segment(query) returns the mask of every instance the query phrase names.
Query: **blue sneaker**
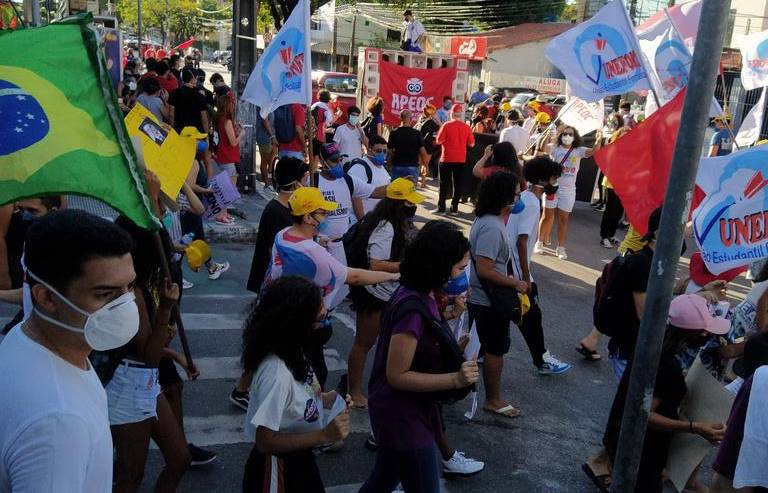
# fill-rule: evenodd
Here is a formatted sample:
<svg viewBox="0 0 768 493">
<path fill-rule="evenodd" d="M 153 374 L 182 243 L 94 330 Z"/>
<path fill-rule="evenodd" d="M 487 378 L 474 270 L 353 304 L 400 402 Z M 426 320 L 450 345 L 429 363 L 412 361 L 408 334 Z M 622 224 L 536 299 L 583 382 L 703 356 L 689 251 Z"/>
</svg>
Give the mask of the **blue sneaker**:
<svg viewBox="0 0 768 493">
<path fill-rule="evenodd" d="M 548 350 L 542 357 L 545 362 L 537 368 L 540 375 L 557 375 L 565 373 L 571 368 L 570 364 L 561 361 L 552 356 Z"/>
</svg>

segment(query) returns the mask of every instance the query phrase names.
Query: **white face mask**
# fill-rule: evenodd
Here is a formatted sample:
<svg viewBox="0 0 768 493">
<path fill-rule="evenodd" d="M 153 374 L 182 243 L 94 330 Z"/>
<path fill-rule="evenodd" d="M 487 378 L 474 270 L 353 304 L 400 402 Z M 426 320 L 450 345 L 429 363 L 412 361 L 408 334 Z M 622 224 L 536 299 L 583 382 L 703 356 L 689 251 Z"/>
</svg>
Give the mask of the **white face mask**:
<svg viewBox="0 0 768 493">
<path fill-rule="evenodd" d="M 78 307 L 51 286 L 28 270 L 27 272 L 30 277 L 45 286 L 75 311 L 87 317 L 85 324 L 82 328 L 71 326 L 44 314 L 35 307 L 34 312 L 43 320 L 69 331 L 83 333 L 86 341 L 91 348 L 98 351 L 104 351 L 120 347 L 128 343 L 138 332 L 139 324 L 139 315 L 133 292 L 127 292 L 94 312 L 90 313 Z"/>
<path fill-rule="evenodd" d="M 564 135 L 561 139 L 563 145 L 568 146 L 569 146 L 573 143 L 574 139 L 574 137 L 572 136 L 568 136 Z"/>
</svg>

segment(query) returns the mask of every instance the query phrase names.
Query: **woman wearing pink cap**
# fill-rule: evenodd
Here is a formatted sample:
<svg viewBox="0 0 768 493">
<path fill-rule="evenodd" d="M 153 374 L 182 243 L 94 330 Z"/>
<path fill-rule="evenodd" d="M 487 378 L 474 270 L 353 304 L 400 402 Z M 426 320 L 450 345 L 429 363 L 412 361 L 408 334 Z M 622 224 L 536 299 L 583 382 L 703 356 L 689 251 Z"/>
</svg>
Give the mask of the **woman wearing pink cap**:
<svg viewBox="0 0 768 493">
<path fill-rule="evenodd" d="M 680 419 L 679 408 L 687 392 L 684 374 L 676 355 L 687 347 L 695 347 L 703 345 L 711 335 L 724 335 L 730 330 L 730 322 L 724 318 L 715 317 L 710 314 L 707 301 L 697 294 L 686 294 L 676 297 L 671 303 L 666 334 L 659 364 L 645 439 L 637 478 L 636 493 L 661 493 L 663 486 L 662 472 L 666 464 L 671 440 L 674 433 L 687 433 L 699 435 L 712 443 L 719 443 L 725 432 L 725 425 L 721 423 L 698 422 Z M 630 361 L 619 385 L 606 426 L 603 441 L 610 457 L 615 457 L 631 371 Z M 607 485 L 602 480 L 598 485 L 598 477 L 589 476 L 604 492 Z"/>
</svg>

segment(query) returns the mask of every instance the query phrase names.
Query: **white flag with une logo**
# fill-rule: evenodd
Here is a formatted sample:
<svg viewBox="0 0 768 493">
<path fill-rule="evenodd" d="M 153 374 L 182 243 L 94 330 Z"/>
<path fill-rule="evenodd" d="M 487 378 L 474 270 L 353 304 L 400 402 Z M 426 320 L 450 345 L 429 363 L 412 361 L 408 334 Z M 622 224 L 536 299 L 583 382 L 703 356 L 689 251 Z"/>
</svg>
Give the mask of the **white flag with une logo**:
<svg viewBox="0 0 768 493">
<path fill-rule="evenodd" d="M 742 62 L 741 81 L 745 89 L 750 90 L 768 85 L 768 30 L 739 37 L 738 41 L 738 45 L 742 55 Z"/>
<path fill-rule="evenodd" d="M 312 91 L 311 86 L 310 9 L 309 0 L 299 0 L 285 23 L 266 48 L 251 73 L 241 98 L 259 107 L 263 119 L 277 107 L 291 103 L 310 104 Z"/>
<path fill-rule="evenodd" d="M 550 62 L 559 68 L 566 78 L 573 94 L 587 102 L 594 102 L 608 96 L 650 88 L 643 57 L 638 41 L 622 0 L 614 0 L 601 9 L 595 16 L 560 35 L 554 38 L 545 49 L 545 55 Z"/>
</svg>

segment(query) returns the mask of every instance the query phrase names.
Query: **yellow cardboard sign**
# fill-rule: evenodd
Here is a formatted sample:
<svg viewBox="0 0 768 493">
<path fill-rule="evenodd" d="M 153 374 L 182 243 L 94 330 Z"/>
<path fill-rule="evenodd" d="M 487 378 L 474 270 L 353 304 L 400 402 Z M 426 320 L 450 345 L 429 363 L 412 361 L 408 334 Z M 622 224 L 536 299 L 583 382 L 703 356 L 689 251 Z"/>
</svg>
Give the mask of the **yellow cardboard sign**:
<svg viewBox="0 0 768 493">
<path fill-rule="evenodd" d="M 176 198 L 191 167 L 195 156 L 198 138 L 207 137 L 195 130 L 191 132 L 189 127 L 184 129 L 181 136 L 167 125 L 163 126 L 151 112 L 141 105 L 137 103 L 124 119 L 130 137 L 140 137 L 145 162 L 147 167 L 157 175 L 160 181 L 162 191 L 171 198 Z"/>
</svg>

